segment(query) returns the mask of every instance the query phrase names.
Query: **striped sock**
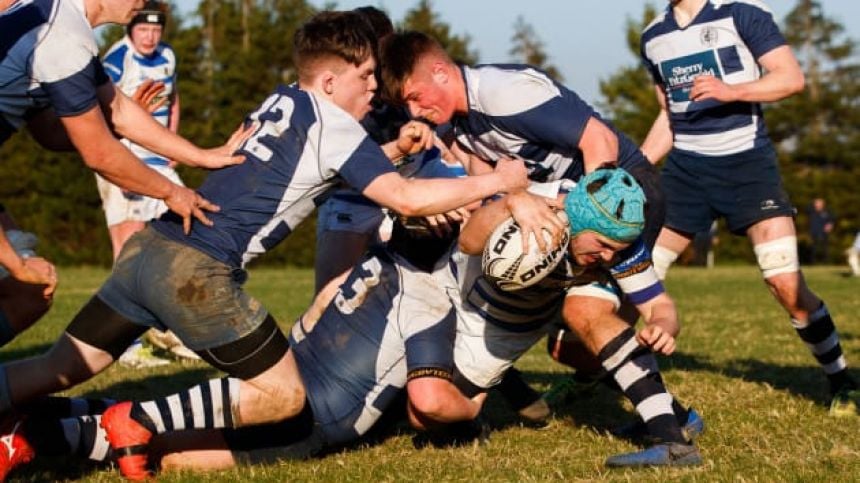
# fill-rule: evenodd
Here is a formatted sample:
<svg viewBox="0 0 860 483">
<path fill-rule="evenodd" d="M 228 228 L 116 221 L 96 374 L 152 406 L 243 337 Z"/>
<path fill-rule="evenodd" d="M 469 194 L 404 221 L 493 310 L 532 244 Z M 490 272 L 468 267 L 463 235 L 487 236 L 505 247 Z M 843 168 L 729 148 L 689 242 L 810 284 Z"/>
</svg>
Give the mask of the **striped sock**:
<svg viewBox="0 0 860 483">
<path fill-rule="evenodd" d="M 209 381 L 173 395 L 144 402 L 134 402 L 129 416 L 153 433 L 159 434 L 170 431 L 177 431 L 189 429 L 217 429 L 234 427 L 233 408 L 238 406 L 240 379 L 230 378 L 222 378 Z"/>
<path fill-rule="evenodd" d="M 800 337 L 807 346 L 820 365 L 830 381 L 832 390 L 837 390 L 850 381 L 847 371 L 847 364 L 840 344 L 839 337 L 826 305 L 822 302 L 819 308 L 810 314 L 808 321 L 802 321 L 792 318 L 791 322 Z"/>
<path fill-rule="evenodd" d="M 60 456 L 73 455 L 86 458 L 95 461 L 105 461 L 110 459 L 112 454 L 103 429 L 100 426 L 101 415 L 88 415 L 61 419 L 39 416 L 25 419 L 24 432 L 28 440 L 33 446 L 37 454 L 44 456 Z"/>
<path fill-rule="evenodd" d="M 603 367 L 614 379 L 624 394 L 632 402 L 640 416 L 647 426 L 649 433 L 660 440 L 666 442 L 688 443 L 683 435 L 673 406 L 677 405 L 663 384 L 654 354 L 639 345 L 635 338 L 635 331 L 629 327 L 607 344 L 600 352 L 598 357 Z"/>
</svg>

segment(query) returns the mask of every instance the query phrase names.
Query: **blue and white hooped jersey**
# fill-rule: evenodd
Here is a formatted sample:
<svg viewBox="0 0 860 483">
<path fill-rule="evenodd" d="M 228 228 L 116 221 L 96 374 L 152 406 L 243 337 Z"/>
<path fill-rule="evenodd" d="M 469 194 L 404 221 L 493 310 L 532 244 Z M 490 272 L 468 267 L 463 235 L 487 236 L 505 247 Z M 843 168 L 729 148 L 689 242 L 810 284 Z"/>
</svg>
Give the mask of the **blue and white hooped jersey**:
<svg viewBox="0 0 860 483">
<path fill-rule="evenodd" d="M 394 172 L 394 168 L 381 149 L 349 114 L 331 102 L 293 86 L 279 86 L 247 120 L 258 125 L 256 132 L 245 143 L 239 151 L 247 161 L 211 172 L 198 190 L 203 197 L 220 206 L 220 211 L 206 213 L 215 225 L 210 227 L 197 222 L 193 223 L 191 232 L 187 237 L 182 230 L 182 220 L 170 211 L 151 224 L 156 230 L 179 242 L 192 246 L 220 261 L 238 268 L 270 249 L 290 234 L 314 209 L 314 199 L 341 180 L 361 191 L 379 176 Z"/>
<path fill-rule="evenodd" d="M 786 43 L 769 9 L 760 0 L 709 0 L 688 26 L 682 29 L 676 23 L 671 5 L 646 28 L 641 37 L 641 55 L 654 80 L 665 90 L 676 149 L 709 156 L 729 155 L 760 147 L 769 143 L 759 103 L 739 102 L 723 103 L 712 99 L 701 101 L 690 101 L 689 94 L 695 77 L 702 74 L 713 75 L 729 85 L 754 81 L 762 76 L 757 61 L 761 56 Z"/>
<path fill-rule="evenodd" d="M 457 251 L 453 258 L 455 263 L 464 309 L 474 311 L 488 322 L 511 331 L 526 332 L 534 330 L 553 320 L 557 316 L 566 295 L 587 295 L 610 300 L 616 303 L 624 295 L 635 305 L 645 303 L 665 291 L 653 268 L 650 252 L 640 237 L 627 248 L 618 252 L 612 266 L 587 268 L 576 265 L 567 252 L 561 263 L 545 278 L 533 286 L 515 291 L 503 291 L 482 275 L 481 256 L 469 256 Z"/>
<path fill-rule="evenodd" d="M 467 115 L 453 117 L 452 122 L 457 141 L 481 158 L 493 162 L 504 156 L 522 158 L 529 170 L 529 176 L 533 181 L 542 182 L 564 179 L 576 180 L 584 174 L 582 153 L 578 146 L 588 120 L 592 117 L 603 120 L 594 110 L 575 93 L 554 81 L 541 71 L 525 65 L 485 65 L 474 67 L 462 67 L 466 90 L 469 111 Z M 619 147 L 618 164 L 624 168 L 647 161 L 634 143 L 607 122 L 603 121 L 618 135 Z"/>
<path fill-rule="evenodd" d="M 351 273 L 317 323 L 309 328 L 297 321 L 291 332 L 290 341 L 316 422 L 322 431 L 328 444 L 340 444 L 354 439 L 368 431 L 411 378 L 428 377 L 450 378 L 453 371 L 453 346 L 456 328 L 456 319 L 449 293 L 456 293 L 456 285 L 446 254 L 431 273 L 418 270 L 402 257 L 385 249 L 377 249 L 367 253 L 362 261 Z"/>
<path fill-rule="evenodd" d="M 150 79 L 164 83 L 164 89 L 159 95 L 157 100 L 164 98 L 168 99 L 164 106 L 151 114 L 162 126 L 168 126 L 172 95 L 175 91 L 176 79 L 176 59 L 175 54 L 170 46 L 163 42 L 159 43 L 151 56 L 142 56 L 135 51 L 130 39 L 127 35 L 111 46 L 104 56 L 103 63 L 105 71 L 114 83 L 124 94 L 131 96 L 145 80 Z M 123 138 L 123 143 L 139 158 L 148 164 L 161 165 L 167 165 L 168 161 L 164 158 Z"/>
<path fill-rule="evenodd" d="M 83 0 L 18 0 L 0 14 L 0 145 L 22 126 L 27 112 L 51 106 L 59 117 L 79 115 L 97 105 L 97 87 L 109 81 L 98 58 L 98 47 L 94 33 L 85 15 Z"/>
<path fill-rule="evenodd" d="M 481 255 L 465 255 L 458 251 L 452 257 L 463 303 L 458 309 L 472 311 L 488 322 L 505 329 L 517 332 L 527 332 L 537 329 L 555 319 L 566 295 L 584 295 L 607 299 L 618 305 L 621 296 L 625 296 L 634 304 L 643 304 L 665 291 L 653 267 L 650 251 L 640 236 L 631 245 L 617 253 L 609 266 L 583 267 L 576 265 L 567 249 L 559 265 L 543 279 L 534 285 L 517 291 L 503 291 L 483 275 Z M 534 184 L 528 190 L 555 199 L 556 193 L 568 191 L 573 183 L 567 182 Z"/>
</svg>

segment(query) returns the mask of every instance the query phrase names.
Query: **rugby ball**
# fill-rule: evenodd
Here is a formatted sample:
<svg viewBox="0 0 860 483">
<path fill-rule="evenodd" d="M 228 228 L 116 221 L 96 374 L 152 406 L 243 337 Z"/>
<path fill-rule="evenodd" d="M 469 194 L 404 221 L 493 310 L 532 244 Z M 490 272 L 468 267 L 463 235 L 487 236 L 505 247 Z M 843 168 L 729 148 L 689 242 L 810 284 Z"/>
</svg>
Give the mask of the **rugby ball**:
<svg viewBox="0 0 860 483">
<path fill-rule="evenodd" d="M 569 230 L 565 229 L 559 246 L 545 253 L 541 252 L 534 235 L 530 235 L 527 252 L 523 250 L 522 233 L 519 224 L 511 217 L 497 226 L 487 241 L 482 258 L 482 267 L 485 277 L 503 291 L 516 291 L 536 284 L 548 275 L 559 263 L 563 258 L 569 242 Z M 558 211 L 557 214 L 567 226 L 568 221 L 564 211 Z M 543 233 L 547 244 L 551 241 L 551 234 L 545 229 Z"/>
</svg>

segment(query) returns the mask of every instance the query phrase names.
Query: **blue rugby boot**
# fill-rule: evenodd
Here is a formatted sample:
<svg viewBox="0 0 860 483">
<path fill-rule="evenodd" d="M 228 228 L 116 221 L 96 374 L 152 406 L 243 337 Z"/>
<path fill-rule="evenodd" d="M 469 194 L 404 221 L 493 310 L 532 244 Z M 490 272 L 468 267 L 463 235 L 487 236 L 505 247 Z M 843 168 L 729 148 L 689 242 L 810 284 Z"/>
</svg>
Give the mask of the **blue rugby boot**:
<svg viewBox="0 0 860 483">
<path fill-rule="evenodd" d="M 654 442 L 649 433 L 646 425 L 642 420 L 637 418 L 637 420 L 628 424 L 621 426 L 610 431 L 613 436 L 633 441 L 649 441 Z M 705 428 L 704 422 L 701 416 L 694 408 L 689 407 L 687 419 L 681 428 L 682 433 L 686 439 L 693 441 L 703 433 Z"/>
<path fill-rule="evenodd" d="M 694 444 L 672 443 L 659 443 L 643 450 L 615 455 L 608 458 L 605 463 L 608 467 L 620 468 L 629 467 L 670 466 L 687 466 L 698 465 L 702 463 L 702 459 L 698 449 Z"/>
</svg>

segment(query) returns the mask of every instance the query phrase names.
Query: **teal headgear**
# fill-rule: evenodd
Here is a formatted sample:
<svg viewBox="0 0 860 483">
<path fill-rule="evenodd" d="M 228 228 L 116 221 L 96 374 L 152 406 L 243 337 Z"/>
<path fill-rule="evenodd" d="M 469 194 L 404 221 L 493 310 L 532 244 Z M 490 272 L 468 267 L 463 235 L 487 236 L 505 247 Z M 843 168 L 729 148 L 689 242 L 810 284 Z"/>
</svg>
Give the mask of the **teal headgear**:
<svg viewBox="0 0 860 483">
<path fill-rule="evenodd" d="M 592 231 L 616 241 L 626 243 L 632 242 L 641 234 L 645 222 L 644 211 L 646 199 L 644 193 L 636 180 L 626 171 L 620 168 L 599 169 L 583 177 L 565 199 L 565 211 L 569 219 L 571 236 L 575 236 L 585 231 Z"/>
</svg>

